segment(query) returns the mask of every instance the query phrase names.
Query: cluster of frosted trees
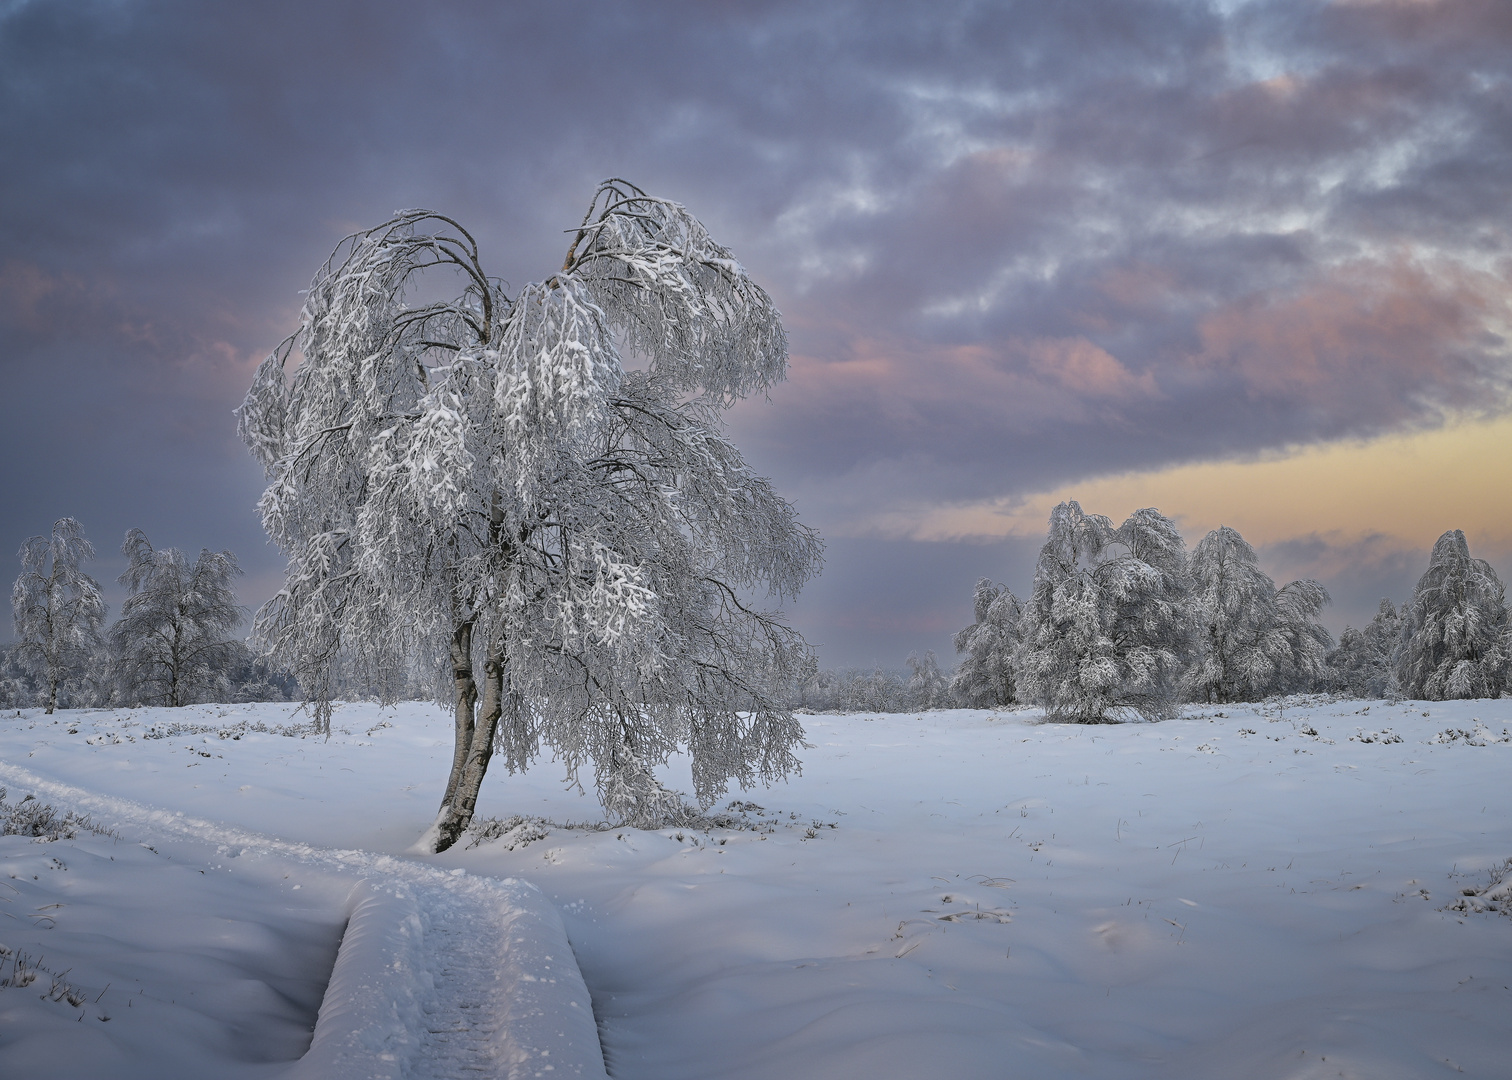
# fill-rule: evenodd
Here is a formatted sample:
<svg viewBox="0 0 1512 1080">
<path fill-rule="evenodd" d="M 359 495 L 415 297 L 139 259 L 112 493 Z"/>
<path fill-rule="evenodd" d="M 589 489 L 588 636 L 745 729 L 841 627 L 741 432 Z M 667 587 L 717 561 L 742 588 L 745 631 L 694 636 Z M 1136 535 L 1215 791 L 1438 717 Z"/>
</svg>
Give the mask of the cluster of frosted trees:
<svg viewBox="0 0 1512 1080">
<path fill-rule="evenodd" d="M 1317 619 L 1329 596 L 1319 583 L 1303 579 L 1280 588 L 1258 568 L 1255 551 L 1235 530 L 1225 527 L 1208 534 L 1190 554 L 1174 523 L 1152 508 L 1137 511 L 1118 527 L 1105 516 L 1085 513 L 1076 501 L 1055 507 L 1028 599 L 1020 600 L 1004 587 L 983 579 L 974 592 L 975 622 L 956 635 L 962 659 L 951 684 L 958 701 L 975 707 L 1035 702 L 1053 719 L 1099 723 L 1136 714 L 1151 721 L 1170 717 L 1182 700 L 1237 701 L 1315 684 L 1322 676 L 1331 639 Z"/>
<path fill-rule="evenodd" d="M 119 581 L 129 589 L 117 621 L 106 629 L 106 608 L 98 582 L 84 569 L 95 553 L 78 520 L 66 517 L 55 523 L 50 536 L 31 536 L 19 550 L 22 569 L 13 586 L 12 607 L 16 639 L 0 659 L 0 697 L 10 706 L 41 705 L 50 713 L 57 707 L 143 704 L 177 706 L 208 700 L 226 701 L 289 698 L 293 680 L 273 674 L 240 642 L 228 636 L 244 618 L 231 582 L 241 572 L 232 553 L 203 551 L 193 562 L 177 548 L 156 549 L 140 529 L 128 531 L 122 549 L 128 564 Z"/>
<path fill-rule="evenodd" d="M 933 653 L 909 660 L 910 677 L 882 671 L 814 672 L 799 694 L 809 708 L 890 711 L 956 706 L 1043 705 L 1052 719 L 1097 723 L 1135 714 L 1153 721 L 1171 716 L 1182 700 L 1227 701 L 1254 700 L 1276 692 L 1316 688 L 1324 678 L 1331 638 L 1316 619 L 1329 598 L 1319 583 L 1303 579 L 1280 588 L 1258 568 L 1255 550 L 1232 528 L 1215 529 L 1190 554 L 1174 523 L 1154 509 L 1138 510 L 1118 527 L 1105 516 L 1085 513 L 1074 500 L 1055 507 L 1027 600 L 986 578 L 978 582 L 973 597 L 974 621 L 954 639 L 961 660 L 952 677 L 941 673 Z"/>
<path fill-rule="evenodd" d="M 949 674 L 942 671 L 935 653 L 929 650 L 922 659 L 915 654 L 908 656 L 906 672 L 895 672 L 876 665 L 866 668 L 837 670 L 812 667 L 798 685 L 795 699 L 797 707 L 814 713 L 867 711 L 872 712 L 895 712 L 952 707 L 958 703 Z"/>
<path fill-rule="evenodd" d="M 985 579 L 975 588 L 975 621 L 955 639 L 962 660 L 950 684 L 954 699 L 964 705 L 1039 704 L 1055 719 L 1095 723 L 1130 715 L 1161 720 L 1184 699 L 1217 703 L 1259 700 L 1276 693 L 1329 690 L 1365 696 L 1402 695 L 1430 699 L 1497 696 L 1508 677 L 1508 623 L 1502 585 L 1488 563 L 1471 557 L 1463 533 L 1454 529 L 1439 539 L 1411 601 L 1401 612 L 1388 600 L 1365 631 L 1346 629 L 1337 648 L 1317 619 L 1330 597 L 1317 581 L 1299 580 L 1280 587 L 1258 567 L 1256 553 L 1237 531 L 1225 526 L 1210 532 L 1189 554 L 1173 523 L 1153 509 L 1139 510 L 1120 526 L 1069 501 L 1055 508 L 1027 601 Z"/>
</svg>

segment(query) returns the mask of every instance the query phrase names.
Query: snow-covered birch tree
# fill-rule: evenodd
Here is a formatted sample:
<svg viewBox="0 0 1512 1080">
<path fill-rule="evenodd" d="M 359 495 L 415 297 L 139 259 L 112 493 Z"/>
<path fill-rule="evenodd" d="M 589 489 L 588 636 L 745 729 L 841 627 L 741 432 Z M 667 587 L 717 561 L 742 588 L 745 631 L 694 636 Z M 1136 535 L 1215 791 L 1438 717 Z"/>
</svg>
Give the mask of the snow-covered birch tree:
<svg viewBox="0 0 1512 1080">
<path fill-rule="evenodd" d="M 974 622 L 957 633 L 953 642 L 961 659 L 952 678 L 951 689 L 957 700 L 968 707 L 985 708 L 1014 704 L 1018 701 L 1018 687 L 1024 629 L 1023 603 L 1004 586 L 982 577 L 976 585 L 973 596 Z"/>
<path fill-rule="evenodd" d="M 84 678 L 86 665 L 98 661 L 106 608 L 97 582 L 83 570 L 83 564 L 96 555 L 79 522 L 66 516 L 55 522 L 50 536 L 32 536 L 22 545 L 19 554 L 23 570 L 13 584 L 12 603 L 16 641 L 16 659 L 36 675 L 44 696 L 46 712 L 52 714 L 58 705 L 60 688 Z"/>
<path fill-rule="evenodd" d="M 1209 702 L 1256 701 L 1273 692 L 1312 686 L 1324 676 L 1327 652 L 1333 642 L 1317 619 L 1329 600 L 1326 590 L 1313 579 L 1295 580 L 1281 589 L 1259 568 L 1257 553 L 1236 529 L 1223 525 L 1200 540 L 1192 555 L 1193 607 L 1200 655 L 1187 680 L 1191 697 Z"/>
<path fill-rule="evenodd" d="M 1278 589 L 1276 593 L 1277 624 L 1286 644 L 1285 659 L 1280 668 L 1278 681 L 1272 689 L 1281 693 L 1313 691 L 1319 688 L 1327 680 L 1327 654 L 1334 644 L 1331 634 L 1319 622 L 1323 609 L 1332 602 L 1325 587 L 1314 579 L 1297 579 Z"/>
<path fill-rule="evenodd" d="M 1463 531 L 1455 529 L 1442 534 L 1433 547 L 1429 567 L 1416 585 L 1411 599 L 1404 609 L 1401 646 L 1396 671 L 1403 695 L 1432 700 L 1497 697 L 1506 685 L 1508 662 L 1505 641 L 1508 624 L 1504 586 L 1489 562 L 1471 557 Z"/>
<path fill-rule="evenodd" d="M 1390 598 L 1382 598 L 1377 613 L 1363 630 L 1348 627 L 1341 633 L 1337 648 L 1328 655 L 1329 678 L 1332 688 L 1354 697 L 1365 698 L 1388 698 L 1398 693 L 1395 665 L 1401 634 L 1401 616 Z"/>
<path fill-rule="evenodd" d="M 122 549 L 129 562 L 119 580 L 130 590 L 118 620 L 111 628 L 110 639 L 117 666 L 120 690 L 127 701 L 179 707 L 213 696 L 241 644 L 227 637 L 244 618 L 231 582 L 242 572 L 233 553 L 202 550 L 193 564 L 178 548 L 154 549 L 142 529 L 128 531 Z"/>
<path fill-rule="evenodd" d="M 915 708 L 927 710 L 946 707 L 950 702 L 951 682 L 940 669 L 937 656 L 932 650 L 927 650 L 922 659 L 911 653 L 906 662 L 910 672 L 906 688 L 910 704 Z"/>
<path fill-rule="evenodd" d="M 393 669 L 418 656 L 444 673 L 435 690 L 455 720 L 455 759 L 435 824 L 423 843 L 442 851 L 466 829 L 493 753 L 513 772 L 549 745 L 574 777 L 590 764 L 610 817 L 633 825 L 656 825 L 675 803 L 650 771 L 678 748 L 691 752 L 695 795 L 706 805 L 732 780 L 746 786 L 793 772 L 802 732 L 785 703 L 809 653 L 799 635 L 753 597 L 790 598 L 818 568 L 822 544 L 722 433 L 722 410 L 786 377 L 786 335 L 771 299 L 684 208 L 614 179 L 599 187 L 558 271 L 512 294 L 486 271 L 475 239 L 457 221 L 428 211 L 409 211 L 343 242 L 312 282 L 299 331 L 264 362 L 239 413 L 242 435 L 270 475 L 260 507 L 266 529 L 288 558 L 286 587 L 257 614 L 255 637 L 324 706 L 337 660 Z M 455 276 L 461 292 L 451 301 L 409 301 L 420 281 L 440 273 Z M 644 370 L 626 370 L 625 351 L 645 361 Z"/>
<path fill-rule="evenodd" d="M 1026 695 L 1044 706 L 1050 719 L 1086 723 L 1108 722 L 1132 711 L 1150 721 L 1172 716 L 1179 700 L 1178 687 L 1191 652 L 1190 628 L 1186 608 L 1187 573 L 1185 546 L 1173 523 L 1153 509 L 1139 510 L 1116 530 L 1106 516 L 1084 513 L 1077 502 L 1060 503 L 1051 513 L 1049 534 L 1036 566 L 1033 589 L 1027 604 L 1023 670 Z"/>
<path fill-rule="evenodd" d="M 1195 658 L 1195 635 L 1191 614 L 1189 557 L 1185 542 L 1174 522 L 1151 507 L 1134 511 L 1119 528 L 1117 536 L 1130 557 L 1147 569 L 1144 576 L 1131 579 L 1138 587 L 1120 608 L 1114 635 L 1124 652 L 1128 674 L 1123 693 L 1126 703 L 1146 719 L 1164 719 L 1174 715 L 1181 698 L 1185 676 Z"/>
</svg>

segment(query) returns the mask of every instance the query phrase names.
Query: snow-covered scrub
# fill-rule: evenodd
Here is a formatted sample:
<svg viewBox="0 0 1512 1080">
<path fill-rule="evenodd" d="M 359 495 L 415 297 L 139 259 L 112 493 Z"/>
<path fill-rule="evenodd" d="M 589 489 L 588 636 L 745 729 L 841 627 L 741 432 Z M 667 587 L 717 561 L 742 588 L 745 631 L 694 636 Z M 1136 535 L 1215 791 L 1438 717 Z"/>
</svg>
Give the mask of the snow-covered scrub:
<svg viewBox="0 0 1512 1080">
<path fill-rule="evenodd" d="M 1397 678 L 1403 694 L 1434 700 L 1494 696 L 1505 687 L 1508 669 L 1506 641 L 1507 617 L 1504 586 L 1488 562 L 1471 557 L 1464 533 L 1458 529 L 1445 532 L 1433 546 L 1429 568 L 1415 586 L 1413 596 L 1402 612 L 1401 645 L 1397 660 Z"/>
<path fill-rule="evenodd" d="M 49 714 L 58 706 L 60 691 L 71 689 L 75 698 L 84 690 L 91 663 L 102 649 L 101 628 L 107 611 L 98 584 L 82 567 L 96 555 L 79 522 L 67 516 L 56 521 L 49 537 L 33 536 L 24 542 L 18 554 L 23 567 L 12 588 L 12 607 L 16 640 L 13 657 L 33 673 L 41 686 Z"/>
<path fill-rule="evenodd" d="M 1045 723 L 1040 709 L 810 717 L 804 773 L 759 797 L 728 799 L 702 823 L 652 830 L 602 827 L 598 800 L 540 769 L 483 791 L 475 829 L 443 855 L 405 854 L 451 765 L 451 716 L 433 706 L 335 705 L 328 742 L 288 705 L 68 712 L 0 718 L 0 785 L 113 830 L 49 842 L 13 835 L 0 844 L 0 943 L 26 954 L 27 987 L 0 986 L 0 1062 L 27 1078 L 265 1076 L 342 1074 L 309 1055 L 344 1044 L 378 1076 L 533 1075 L 598 1034 L 615 1080 L 784 1080 L 795 1076 L 911 1080 L 922 1076 L 1198 1080 L 1288 1076 L 1503 1077 L 1512 1047 L 1512 923 L 1504 890 L 1512 837 L 1504 798 L 1512 753 L 1512 701 L 1370 702 L 1313 697 L 1184 709 L 1166 723 L 1093 726 Z M 549 992 L 575 954 L 593 1014 L 528 1070 L 511 1066 L 511 1033 L 540 1002 L 507 1016 L 518 991 Z M 356 928 L 373 948 L 351 954 L 358 973 L 389 964 L 382 995 L 363 998 L 341 967 Z M 528 898 L 544 896 L 559 913 L 572 953 L 542 946 L 514 967 L 495 950 L 551 939 L 554 915 Z M 541 920 L 474 944 L 491 904 Z M 685 754 L 656 772 L 664 787 L 687 789 L 693 764 Z M 564 997 L 543 1015 L 576 1018 L 587 998 Z"/>
<path fill-rule="evenodd" d="M 1191 698 L 1216 703 L 1258 700 L 1276 692 L 1315 687 L 1324 675 L 1331 638 L 1317 620 L 1323 607 L 1330 603 L 1326 590 L 1316 581 L 1304 578 L 1277 589 L 1273 580 L 1259 569 L 1256 552 L 1238 531 L 1224 525 L 1206 535 L 1193 552 L 1191 567 L 1193 584 L 1192 607 L 1198 624 L 1199 660 L 1186 677 Z"/>
<path fill-rule="evenodd" d="M 1401 615 L 1390 599 L 1382 598 L 1376 614 L 1363 631 L 1349 626 L 1341 633 L 1337 647 L 1327 658 L 1331 688 L 1349 697 L 1370 698 L 1383 698 L 1399 696 L 1395 666 L 1401 638 Z"/>
<path fill-rule="evenodd" d="M 1186 547 L 1173 522 L 1153 509 L 1136 510 L 1118 529 L 1103 515 L 1085 514 L 1077 502 L 1060 503 L 1051 513 L 1049 534 L 1037 560 L 1033 589 L 1023 612 L 1027 626 L 1022 649 L 1024 699 L 1043 705 L 1051 719 L 1100 724 L 1133 713 L 1150 721 L 1172 716 L 1180 698 L 1180 682 L 1192 655 L 1192 628 L 1186 604 L 1189 590 Z"/>
<path fill-rule="evenodd" d="M 1018 702 L 1018 681 L 1024 630 L 1023 603 L 1005 586 L 982 577 L 975 587 L 973 597 L 974 622 L 957 633 L 953 643 L 961 659 L 952 677 L 951 688 L 959 704 L 971 707 L 991 707 L 1011 705 Z"/>
<path fill-rule="evenodd" d="M 872 667 L 835 670 L 813 667 L 799 689 L 796 702 L 804 712 L 836 712 L 855 711 L 888 712 L 905 711 L 916 707 L 910 698 L 907 682 L 900 672 L 886 669 L 875 663 Z"/>
<path fill-rule="evenodd" d="M 185 553 L 175 548 L 156 550 L 141 529 L 129 530 L 121 548 L 129 563 L 120 580 L 130 591 L 109 634 L 116 669 L 117 691 L 124 704 L 158 704 L 176 707 L 203 700 L 226 688 L 225 672 L 242 650 L 229 635 L 244 619 L 243 609 L 238 606 L 232 580 L 242 572 L 233 553 L 202 550 L 192 564 Z"/>
<path fill-rule="evenodd" d="M 695 761 L 692 791 L 705 804 L 733 780 L 747 786 L 795 771 L 802 732 L 786 704 L 809 656 L 806 646 L 775 612 L 753 605 L 750 597 L 791 598 L 819 566 L 821 542 L 722 434 L 722 409 L 786 377 L 786 335 L 771 299 L 684 208 L 616 180 L 601 184 L 556 273 L 511 295 L 486 269 L 476 242 L 456 221 L 428 211 L 409 211 L 343 242 L 311 284 L 298 331 L 264 362 L 239 413 L 241 434 L 270 477 L 260 506 L 266 530 L 288 558 L 285 588 L 257 614 L 256 640 L 296 674 L 322 717 L 338 664 L 367 665 L 374 674 L 404 670 L 416 657 L 455 716 L 454 760 L 426 845 L 444 850 L 467 829 L 492 755 L 517 773 L 547 746 L 573 778 L 587 766 L 610 810 L 637 824 L 682 809 L 652 778 L 653 768 L 681 748 Z M 455 299 L 409 302 L 417 290 L 434 297 L 453 284 L 436 276 L 452 275 L 462 289 Z M 645 364 L 627 371 L 621 349 Z"/>
</svg>

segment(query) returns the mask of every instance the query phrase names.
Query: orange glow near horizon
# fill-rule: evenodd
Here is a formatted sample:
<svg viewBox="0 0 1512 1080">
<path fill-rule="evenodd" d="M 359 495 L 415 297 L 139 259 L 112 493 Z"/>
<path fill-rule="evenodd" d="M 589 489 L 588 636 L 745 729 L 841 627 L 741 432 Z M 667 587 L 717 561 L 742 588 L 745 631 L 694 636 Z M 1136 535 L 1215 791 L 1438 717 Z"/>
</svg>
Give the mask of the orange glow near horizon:
<svg viewBox="0 0 1512 1080">
<path fill-rule="evenodd" d="M 1488 558 L 1512 553 L 1512 515 L 1503 496 L 1512 484 L 1512 418 L 1457 423 L 1438 430 L 1301 448 L 1274 458 L 1184 465 L 1161 470 L 1097 477 L 1020 498 L 931 507 L 902 508 L 855 522 L 857 532 L 935 541 L 1043 536 L 1051 507 L 1073 498 L 1087 510 L 1120 520 L 1137 507 L 1155 506 L 1178 522 L 1190 544 L 1218 525 L 1233 526 L 1257 546 L 1319 536 L 1336 549 L 1375 539 L 1395 548 L 1427 550 L 1446 529 L 1464 529 L 1475 553 Z"/>
</svg>

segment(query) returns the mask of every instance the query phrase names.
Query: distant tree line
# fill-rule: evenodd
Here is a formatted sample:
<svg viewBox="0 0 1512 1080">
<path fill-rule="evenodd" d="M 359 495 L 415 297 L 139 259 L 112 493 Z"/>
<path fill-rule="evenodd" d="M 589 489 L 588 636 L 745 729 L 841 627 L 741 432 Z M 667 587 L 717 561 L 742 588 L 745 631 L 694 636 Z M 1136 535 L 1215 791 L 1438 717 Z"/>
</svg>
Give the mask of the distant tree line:
<svg viewBox="0 0 1512 1080">
<path fill-rule="evenodd" d="M 978 582 L 973 595 L 974 621 L 955 636 L 960 662 L 952 675 L 942 673 L 934 653 L 908 658 L 909 674 L 873 669 L 809 671 L 797 694 L 799 705 L 816 711 L 896 711 L 948 707 L 1041 706 L 1055 720 L 1099 723 L 1136 715 L 1153 721 L 1170 716 L 1181 702 L 1232 703 L 1303 691 L 1425 699 L 1494 697 L 1508 689 L 1512 643 L 1503 586 L 1489 563 L 1471 557 L 1463 532 L 1451 529 L 1438 540 L 1410 601 L 1400 608 L 1387 598 L 1366 629 L 1345 628 L 1337 644 L 1317 620 L 1330 599 L 1322 585 L 1308 578 L 1279 586 L 1260 569 L 1254 548 L 1227 525 L 1211 532 L 1189 553 L 1173 522 L 1153 509 L 1139 510 L 1120 526 L 1069 501 L 1055 508 L 1027 600 L 987 578 Z"/>
<path fill-rule="evenodd" d="M 78 520 L 65 517 L 55 523 L 50 536 L 31 536 L 18 552 L 23 567 L 12 588 L 12 609 L 16 640 L 0 650 L 0 707 L 43 706 L 49 714 L 57 708 L 149 705 L 180 706 L 203 701 L 236 702 L 292 699 L 299 691 L 294 678 L 271 668 L 231 633 L 245 620 L 232 583 L 241 571 L 233 553 L 204 550 L 193 560 L 177 548 L 156 549 L 140 529 L 128 531 L 122 548 L 128 567 L 118 580 L 129 589 L 116 623 L 106 628 L 107 611 L 98 582 L 84 569 L 96 553 Z"/>
</svg>

